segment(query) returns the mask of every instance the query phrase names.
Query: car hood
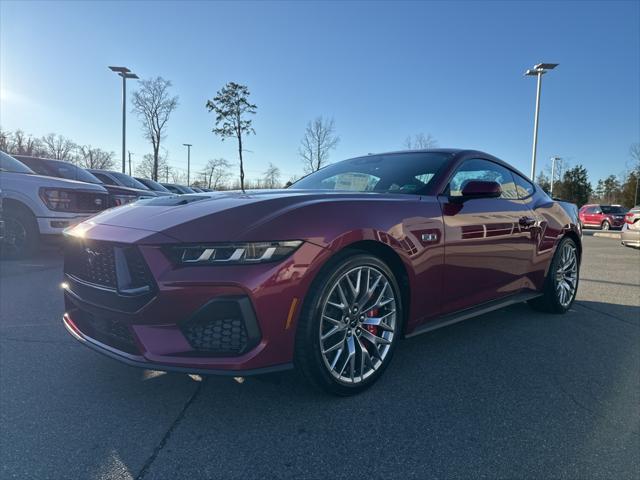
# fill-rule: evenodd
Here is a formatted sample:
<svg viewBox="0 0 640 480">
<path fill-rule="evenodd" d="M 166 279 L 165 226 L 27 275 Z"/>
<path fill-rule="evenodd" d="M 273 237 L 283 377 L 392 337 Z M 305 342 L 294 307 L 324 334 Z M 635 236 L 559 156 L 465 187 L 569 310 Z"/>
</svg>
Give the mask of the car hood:
<svg viewBox="0 0 640 480">
<path fill-rule="evenodd" d="M 91 191 L 98 193 L 106 193 L 106 189 L 101 185 L 69 179 L 35 174 L 30 174 L 11 172 L 2 172 L 2 176 L 6 176 L 6 184 L 9 185 L 12 178 L 20 181 L 21 184 L 34 184 L 43 187 L 53 187 Z"/>
<path fill-rule="evenodd" d="M 104 188 L 111 194 L 120 195 L 126 195 L 145 196 L 152 197 L 159 196 L 154 192 L 149 190 L 145 190 L 117 185 L 111 185 L 103 184 Z"/>
<path fill-rule="evenodd" d="M 320 203 L 332 203 L 341 202 L 354 203 L 384 201 L 418 201 L 420 197 L 416 195 L 365 193 L 302 190 L 289 189 L 285 190 L 237 191 L 180 195 L 143 200 L 127 205 L 102 212 L 91 219 L 91 223 L 110 226 L 136 229 L 162 233 L 177 240 L 186 242 L 207 241 L 232 241 L 246 238 L 246 233 L 300 208 Z"/>
</svg>

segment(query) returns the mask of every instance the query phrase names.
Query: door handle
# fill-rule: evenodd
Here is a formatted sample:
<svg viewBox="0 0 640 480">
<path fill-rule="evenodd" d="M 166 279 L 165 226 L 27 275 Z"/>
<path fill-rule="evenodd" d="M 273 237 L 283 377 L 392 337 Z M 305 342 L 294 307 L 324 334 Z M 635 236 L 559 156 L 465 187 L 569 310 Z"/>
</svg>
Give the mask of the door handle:
<svg viewBox="0 0 640 480">
<path fill-rule="evenodd" d="M 536 222 L 534 218 L 526 216 L 519 218 L 519 225 L 525 227 L 529 227 L 533 226 Z"/>
</svg>

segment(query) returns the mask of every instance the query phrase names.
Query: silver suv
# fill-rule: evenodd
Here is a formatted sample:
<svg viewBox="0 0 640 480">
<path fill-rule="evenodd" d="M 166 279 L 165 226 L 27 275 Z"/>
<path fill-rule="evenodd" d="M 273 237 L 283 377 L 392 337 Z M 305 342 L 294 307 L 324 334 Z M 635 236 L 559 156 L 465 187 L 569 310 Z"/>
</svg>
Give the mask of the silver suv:
<svg viewBox="0 0 640 480">
<path fill-rule="evenodd" d="M 0 152 L 0 188 L 2 195 L 4 230 L 4 238 L 0 246 L 2 257 L 11 259 L 27 257 L 35 252 L 42 237 L 60 236 L 65 229 L 108 207 L 108 195 L 105 188 L 96 184 L 37 175 L 28 167 L 4 152 Z"/>
</svg>

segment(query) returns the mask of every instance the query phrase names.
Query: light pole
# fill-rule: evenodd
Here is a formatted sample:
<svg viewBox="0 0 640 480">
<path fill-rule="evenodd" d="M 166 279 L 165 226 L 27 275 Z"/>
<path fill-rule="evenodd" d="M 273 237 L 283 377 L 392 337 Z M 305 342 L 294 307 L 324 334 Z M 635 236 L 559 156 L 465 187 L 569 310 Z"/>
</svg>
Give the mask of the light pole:
<svg viewBox="0 0 640 480">
<path fill-rule="evenodd" d="M 128 162 L 129 172 L 129 176 L 131 176 L 131 158 L 132 154 L 129 150 L 128 152 Z"/>
<path fill-rule="evenodd" d="M 526 70 L 524 76 L 537 76 L 536 104 L 534 122 L 534 128 L 531 171 L 531 180 L 535 181 L 535 174 L 536 160 L 537 146 L 538 126 L 540 102 L 541 90 L 542 75 L 548 71 L 553 69 L 559 64 L 547 63 L 538 63 L 531 69 Z"/>
<path fill-rule="evenodd" d="M 126 148 L 126 79 L 138 79 L 139 77 L 135 74 L 131 72 L 128 68 L 124 67 L 109 66 L 108 68 L 122 77 L 122 173 L 126 173 L 126 162 L 125 158 Z"/>
<path fill-rule="evenodd" d="M 190 150 L 192 146 L 192 144 L 186 144 L 186 143 L 182 145 L 185 146 L 186 146 L 188 150 L 188 154 L 187 173 L 187 186 L 190 186 Z"/>
<path fill-rule="evenodd" d="M 555 176 L 555 169 L 556 161 L 561 160 L 561 157 L 555 156 L 551 158 L 552 165 L 551 174 L 550 195 L 553 199 L 553 191 Z"/>
</svg>

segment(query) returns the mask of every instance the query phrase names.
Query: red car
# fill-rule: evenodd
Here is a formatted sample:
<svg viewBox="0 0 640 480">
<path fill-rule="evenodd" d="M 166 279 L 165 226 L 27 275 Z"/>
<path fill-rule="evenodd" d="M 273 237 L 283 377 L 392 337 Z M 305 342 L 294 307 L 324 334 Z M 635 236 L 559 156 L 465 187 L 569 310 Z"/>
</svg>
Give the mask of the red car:
<svg viewBox="0 0 640 480">
<path fill-rule="evenodd" d="M 517 302 L 528 301 L 533 307 L 556 313 L 565 313 L 575 300 L 582 246 L 576 211 L 552 200 L 521 173 L 491 155 L 476 151 L 439 149 L 363 156 L 333 164 L 305 177 L 287 189 L 190 195 L 149 199 L 103 212 L 69 231 L 66 248 L 64 293 L 66 308 L 63 324 L 74 337 L 93 349 L 130 365 L 160 370 L 241 376 L 298 367 L 312 383 L 340 396 L 356 393 L 372 385 L 386 369 L 402 336 L 413 336 Z"/>
<path fill-rule="evenodd" d="M 583 227 L 592 227 L 599 228 L 606 231 L 614 228 L 618 229 L 623 227 L 625 214 L 627 210 L 620 206 L 593 204 L 581 206 L 579 213 L 579 219 Z"/>
</svg>

